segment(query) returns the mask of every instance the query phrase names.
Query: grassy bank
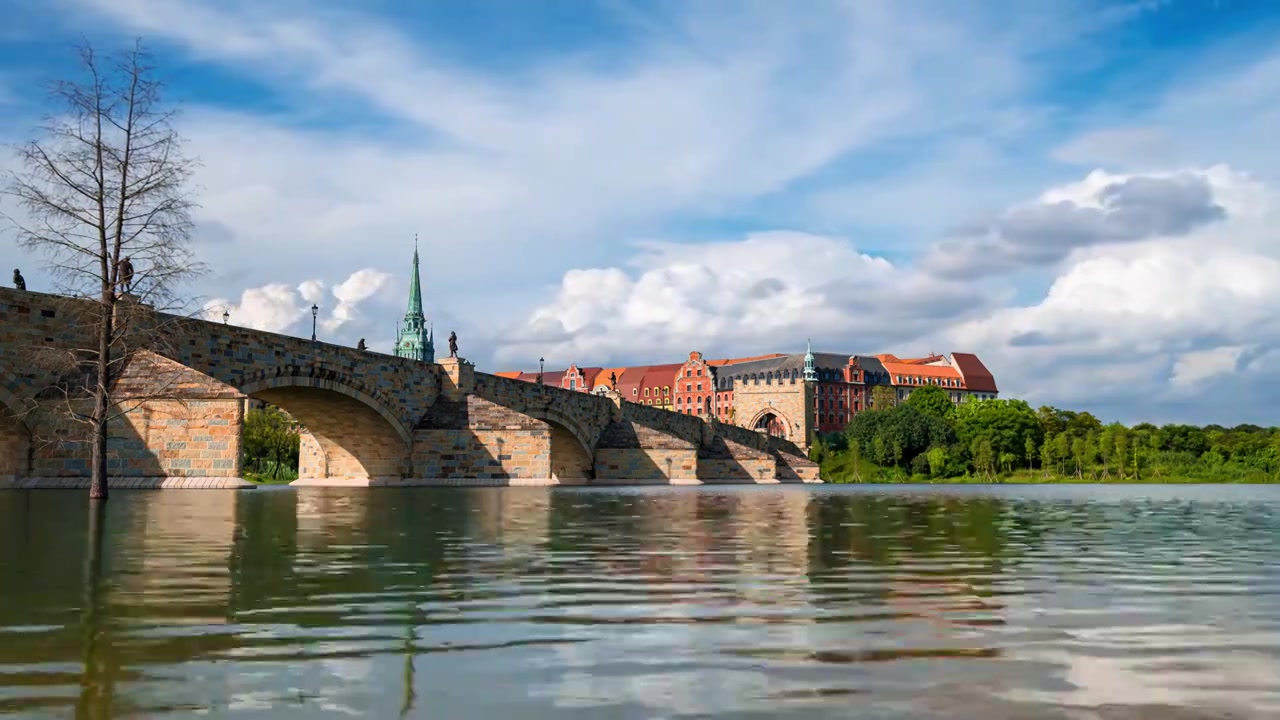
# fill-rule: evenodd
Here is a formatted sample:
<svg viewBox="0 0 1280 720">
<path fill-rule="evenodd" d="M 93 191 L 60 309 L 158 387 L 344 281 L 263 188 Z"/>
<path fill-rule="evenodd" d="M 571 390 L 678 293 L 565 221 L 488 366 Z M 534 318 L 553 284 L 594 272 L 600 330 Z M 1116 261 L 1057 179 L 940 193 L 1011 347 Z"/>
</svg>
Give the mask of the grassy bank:
<svg viewBox="0 0 1280 720">
<path fill-rule="evenodd" d="M 246 463 L 246 468 L 243 473 L 244 480 L 258 484 L 269 485 L 282 485 L 290 483 L 297 479 L 296 465 L 290 465 L 267 460 L 259 460 L 251 463 Z"/>
<path fill-rule="evenodd" d="M 909 472 L 900 468 L 878 466 L 865 460 L 855 461 L 852 453 L 841 453 L 827 456 L 821 463 L 822 478 L 827 482 L 837 484 L 870 483 L 963 484 L 1199 484 L 1209 483 L 1232 484 L 1280 484 L 1280 476 L 1259 472 L 1225 470 L 1216 474 L 1192 469 L 1152 469 L 1149 474 L 1136 476 L 1088 471 L 1079 475 L 1047 472 L 1038 469 L 986 474 L 967 473 L 955 476 L 935 476 Z"/>
</svg>

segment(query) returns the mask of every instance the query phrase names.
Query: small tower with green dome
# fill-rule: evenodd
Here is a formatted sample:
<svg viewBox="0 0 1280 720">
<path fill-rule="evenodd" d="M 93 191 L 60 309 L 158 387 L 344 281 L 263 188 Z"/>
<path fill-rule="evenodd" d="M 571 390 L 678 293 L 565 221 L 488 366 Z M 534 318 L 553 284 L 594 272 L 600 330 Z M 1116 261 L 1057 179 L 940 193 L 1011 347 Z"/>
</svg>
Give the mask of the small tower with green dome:
<svg viewBox="0 0 1280 720">
<path fill-rule="evenodd" d="M 811 340 L 807 340 L 807 351 L 804 360 L 803 380 L 806 382 L 816 382 L 819 378 L 814 366 L 815 360 L 811 347 Z"/>
<path fill-rule="evenodd" d="M 423 311 L 419 265 L 418 240 L 415 234 L 415 248 L 413 258 L 411 280 L 407 310 L 403 322 L 398 329 L 394 355 L 426 362 L 434 362 L 434 346 L 433 331 L 427 324 Z"/>
</svg>

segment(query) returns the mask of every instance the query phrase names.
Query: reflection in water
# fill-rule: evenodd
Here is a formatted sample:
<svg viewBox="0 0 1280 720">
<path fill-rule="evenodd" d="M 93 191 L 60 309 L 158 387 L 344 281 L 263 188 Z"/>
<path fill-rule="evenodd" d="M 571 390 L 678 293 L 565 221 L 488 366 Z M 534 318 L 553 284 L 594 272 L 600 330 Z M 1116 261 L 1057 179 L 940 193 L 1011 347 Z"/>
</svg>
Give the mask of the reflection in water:
<svg viewBox="0 0 1280 720">
<path fill-rule="evenodd" d="M 142 714 L 274 715 L 290 712 L 381 717 L 850 717 L 1262 717 L 1280 711 L 1280 492 L 1271 488 L 1025 488 L 870 490 L 856 488 L 337 490 L 117 494 L 100 514 L 78 493 L 0 492 L 0 712 L 65 713 L 87 718 Z"/>
</svg>

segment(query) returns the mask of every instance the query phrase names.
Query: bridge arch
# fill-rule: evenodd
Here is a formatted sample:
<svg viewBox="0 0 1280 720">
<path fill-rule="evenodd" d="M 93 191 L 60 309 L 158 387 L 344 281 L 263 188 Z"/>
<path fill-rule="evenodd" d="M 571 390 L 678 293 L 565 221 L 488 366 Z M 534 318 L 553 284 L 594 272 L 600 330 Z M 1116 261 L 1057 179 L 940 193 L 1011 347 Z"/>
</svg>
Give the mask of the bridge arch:
<svg viewBox="0 0 1280 720">
<path fill-rule="evenodd" d="M 768 435 L 790 440 L 793 426 L 788 418 L 775 407 L 766 407 L 759 411 L 751 420 L 747 427 L 756 431 L 765 431 Z"/>
<path fill-rule="evenodd" d="M 294 417 L 307 430 L 302 439 L 299 478 L 401 478 L 408 472 L 412 434 L 400 418 L 387 403 L 339 379 L 284 374 L 250 381 L 237 389 L 245 395 L 280 407 Z"/>
<path fill-rule="evenodd" d="M 562 480 L 591 479 L 594 474 L 594 440 L 576 419 L 567 414 L 549 407 L 530 408 L 526 414 L 549 424 L 551 432 L 550 443 L 551 478 Z"/>
</svg>

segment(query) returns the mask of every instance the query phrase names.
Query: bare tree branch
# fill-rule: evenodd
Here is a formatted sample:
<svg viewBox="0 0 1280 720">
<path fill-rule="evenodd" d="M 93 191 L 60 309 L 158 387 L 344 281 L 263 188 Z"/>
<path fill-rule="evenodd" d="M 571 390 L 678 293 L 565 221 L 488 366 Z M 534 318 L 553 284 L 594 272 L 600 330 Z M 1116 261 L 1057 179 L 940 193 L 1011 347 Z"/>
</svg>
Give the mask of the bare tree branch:
<svg viewBox="0 0 1280 720">
<path fill-rule="evenodd" d="M 108 424 L 157 399 L 172 400 L 182 371 L 156 358 L 165 355 L 168 319 L 187 283 L 204 272 L 190 246 L 195 204 L 187 186 L 197 164 L 184 154 L 183 140 L 172 125 L 178 114 L 163 105 L 163 85 L 155 76 L 155 64 L 140 42 L 121 54 L 102 59 L 86 41 L 78 49 L 80 79 L 56 81 L 48 90 L 56 112 L 47 118 L 34 139 L 16 149 L 20 169 L 10 172 L 3 191 L 25 211 L 24 221 L 14 223 L 19 246 L 42 254 L 62 293 L 86 302 L 70 303 L 65 321 L 73 349 L 31 348 L 32 362 L 54 380 L 38 394 L 40 413 L 48 417 L 55 408 L 59 422 L 47 418 L 42 426 L 52 428 L 48 442 L 66 443 L 68 422 L 88 425 L 93 452 L 91 497 L 106 497 L 106 448 Z"/>
</svg>

